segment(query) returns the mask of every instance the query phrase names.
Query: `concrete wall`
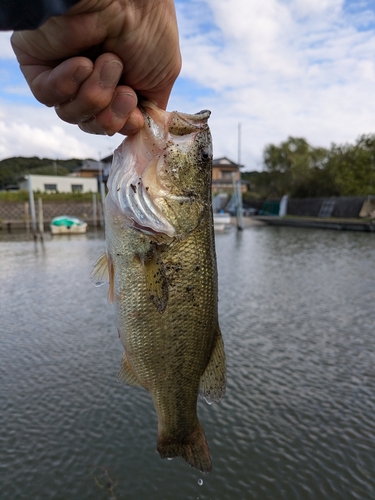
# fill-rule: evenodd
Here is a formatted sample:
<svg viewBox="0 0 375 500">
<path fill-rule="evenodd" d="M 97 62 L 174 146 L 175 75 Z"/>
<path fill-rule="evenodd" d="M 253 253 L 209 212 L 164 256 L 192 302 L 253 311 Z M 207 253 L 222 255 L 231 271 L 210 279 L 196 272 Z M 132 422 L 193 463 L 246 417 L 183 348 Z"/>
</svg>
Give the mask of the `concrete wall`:
<svg viewBox="0 0 375 500">
<path fill-rule="evenodd" d="M 361 209 L 366 197 L 338 197 L 334 198 L 313 198 L 291 199 L 288 200 L 288 215 L 303 216 L 310 216 L 317 217 L 324 200 L 335 199 L 335 205 L 331 215 L 333 217 L 346 217 L 344 218 L 358 217 Z"/>
<path fill-rule="evenodd" d="M 54 217 L 65 215 L 75 216 L 88 222 L 94 220 L 93 207 L 92 203 L 79 203 L 57 203 L 43 202 L 43 213 L 44 221 L 49 223 Z M 30 219 L 29 209 L 29 205 L 27 202 L 19 203 L 12 203 L 0 202 L 0 220 L 3 222 L 12 221 L 18 221 L 22 222 L 27 220 L 26 214 L 28 214 Z M 96 216 L 99 220 L 100 212 L 100 203 L 97 203 L 97 212 Z M 35 205 L 36 215 L 38 218 L 38 204 L 35 199 Z"/>
</svg>

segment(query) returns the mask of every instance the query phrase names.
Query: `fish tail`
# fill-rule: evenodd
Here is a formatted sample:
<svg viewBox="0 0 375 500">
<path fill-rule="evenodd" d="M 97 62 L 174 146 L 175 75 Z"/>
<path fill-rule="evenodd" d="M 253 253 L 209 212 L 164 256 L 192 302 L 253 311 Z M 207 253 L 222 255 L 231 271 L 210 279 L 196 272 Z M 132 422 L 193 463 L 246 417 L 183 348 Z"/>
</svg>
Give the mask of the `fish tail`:
<svg viewBox="0 0 375 500">
<path fill-rule="evenodd" d="M 159 436 L 157 448 L 161 458 L 173 458 L 179 456 L 183 458 L 188 464 L 200 471 L 207 473 L 212 470 L 212 466 L 208 444 L 202 427 L 199 422 L 192 433 L 186 436 L 177 438 L 170 436 L 167 437 Z"/>
</svg>

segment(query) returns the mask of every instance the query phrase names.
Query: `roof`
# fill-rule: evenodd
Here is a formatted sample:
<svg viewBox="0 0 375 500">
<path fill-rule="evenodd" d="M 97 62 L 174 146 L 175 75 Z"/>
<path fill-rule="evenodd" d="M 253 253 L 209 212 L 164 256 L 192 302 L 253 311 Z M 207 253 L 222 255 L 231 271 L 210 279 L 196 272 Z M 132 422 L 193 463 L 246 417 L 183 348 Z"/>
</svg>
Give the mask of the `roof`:
<svg viewBox="0 0 375 500">
<path fill-rule="evenodd" d="M 94 174 L 99 176 L 102 171 L 104 177 L 108 176 L 110 168 L 110 164 L 103 161 L 103 160 L 100 162 L 96 160 L 89 159 L 85 159 L 84 161 L 83 159 L 82 165 L 75 170 L 76 175 L 77 174 L 81 172 L 93 172 Z"/>
<path fill-rule="evenodd" d="M 213 167 L 225 167 L 238 168 L 238 164 L 226 157 L 223 157 L 219 158 L 213 159 Z M 244 167 L 242 166 L 244 165 L 240 165 L 240 168 Z"/>
<path fill-rule="evenodd" d="M 88 159 L 84 159 L 86 160 L 83 160 L 82 165 L 75 170 L 78 171 L 88 171 L 86 170 L 93 171 L 98 171 L 99 173 L 99 162 L 95 160 Z"/>
</svg>

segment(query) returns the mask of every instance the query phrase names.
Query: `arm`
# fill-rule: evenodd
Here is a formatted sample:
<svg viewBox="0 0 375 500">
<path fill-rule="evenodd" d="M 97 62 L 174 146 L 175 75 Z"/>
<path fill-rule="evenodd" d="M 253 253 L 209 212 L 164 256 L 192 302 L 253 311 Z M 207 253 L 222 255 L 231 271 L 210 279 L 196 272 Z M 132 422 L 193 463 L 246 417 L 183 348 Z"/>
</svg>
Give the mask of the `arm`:
<svg viewBox="0 0 375 500">
<path fill-rule="evenodd" d="M 137 106 L 137 93 L 153 102 L 159 107 L 165 109 L 175 80 L 181 68 L 177 26 L 173 0 L 81 0 L 63 15 L 50 18 L 38 30 L 15 32 L 12 37 L 12 45 L 23 73 L 35 97 L 46 106 L 54 106 L 59 117 L 66 122 L 78 124 L 82 130 L 92 133 L 112 135 L 117 132 L 130 135 L 143 126 L 143 118 Z"/>
</svg>

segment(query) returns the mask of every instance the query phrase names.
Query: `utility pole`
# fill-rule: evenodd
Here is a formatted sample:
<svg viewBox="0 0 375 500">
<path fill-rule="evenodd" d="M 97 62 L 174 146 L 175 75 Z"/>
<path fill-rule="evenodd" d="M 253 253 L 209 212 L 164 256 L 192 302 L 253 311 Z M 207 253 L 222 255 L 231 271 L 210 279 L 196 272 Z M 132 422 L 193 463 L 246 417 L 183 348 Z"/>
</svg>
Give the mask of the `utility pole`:
<svg viewBox="0 0 375 500">
<path fill-rule="evenodd" d="M 243 230 L 242 201 L 241 177 L 240 164 L 241 166 L 241 122 L 238 125 L 238 170 L 237 193 L 236 199 L 237 203 L 237 229 L 241 231 Z"/>
<path fill-rule="evenodd" d="M 29 194 L 30 212 L 32 224 L 32 229 L 34 237 L 35 240 L 36 238 L 37 231 L 36 214 L 35 210 L 34 197 L 32 187 L 31 177 L 32 176 L 28 175 L 28 188 Z"/>
</svg>

